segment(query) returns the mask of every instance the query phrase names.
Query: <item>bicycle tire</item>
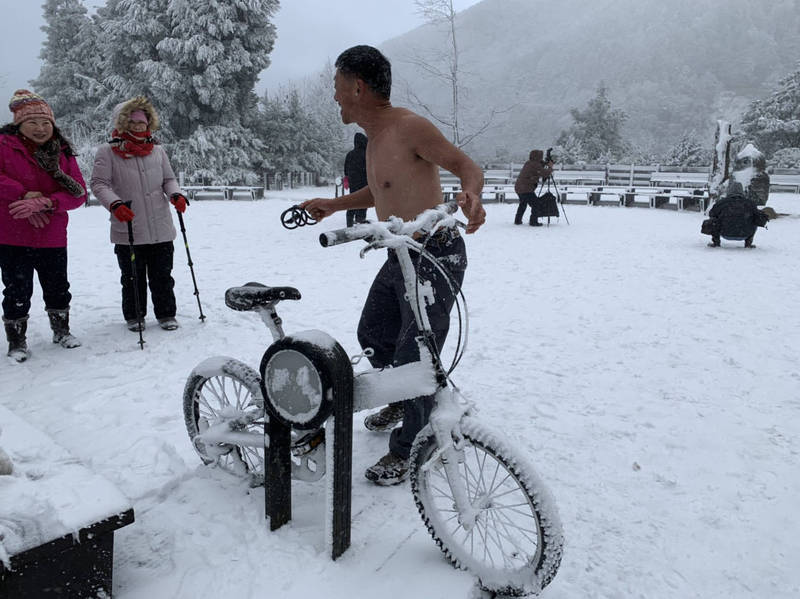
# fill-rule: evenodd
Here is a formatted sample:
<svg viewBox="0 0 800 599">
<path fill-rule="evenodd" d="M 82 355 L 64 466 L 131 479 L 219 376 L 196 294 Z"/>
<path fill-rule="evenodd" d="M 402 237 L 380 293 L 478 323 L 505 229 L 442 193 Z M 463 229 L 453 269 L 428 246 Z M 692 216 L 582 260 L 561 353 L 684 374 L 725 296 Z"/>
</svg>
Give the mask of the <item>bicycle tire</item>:
<svg viewBox="0 0 800 599">
<path fill-rule="evenodd" d="M 232 358 L 221 356 L 208 359 L 198 364 L 189 376 L 183 392 L 183 407 L 185 423 L 191 442 L 204 464 L 215 465 L 223 470 L 244 478 L 250 478 L 252 483 L 259 484 L 264 478 L 264 450 L 259 448 L 220 444 L 211 449 L 203 444 L 197 436 L 221 410 L 230 407 L 243 410 L 255 406 L 263 409 L 264 405 L 258 373 L 247 365 Z M 264 433 L 264 419 L 242 428 L 246 432 Z"/>
<path fill-rule="evenodd" d="M 554 578 L 560 564 L 563 547 L 563 533 L 554 500 L 531 466 L 495 434 L 471 417 L 461 418 L 460 427 L 465 439 L 463 457 L 458 467 L 472 505 L 482 504 L 477 520 L 471 531 L 466 531 L 458 520 L 458 513 L 440 458 L 432 459 L 438 445 L 430 425 L 426 426 L 415 439 L 409 460 L 412 491 L 416 505 L 429 532 L 445 555 L 456 567 L 470 571 L 477 576 L 482 589 L 501 595 L 518 596 L 538 593 Z"/>
</svg>

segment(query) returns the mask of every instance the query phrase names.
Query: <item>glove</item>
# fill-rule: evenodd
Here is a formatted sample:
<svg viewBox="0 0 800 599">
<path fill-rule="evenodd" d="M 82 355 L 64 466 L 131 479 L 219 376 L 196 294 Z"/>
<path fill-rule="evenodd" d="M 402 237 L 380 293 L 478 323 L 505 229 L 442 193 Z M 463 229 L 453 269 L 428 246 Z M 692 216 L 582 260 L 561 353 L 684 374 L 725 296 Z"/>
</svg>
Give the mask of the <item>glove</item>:
<svg viewBox="0 0 800 599">
<path fill-rule="evenodd" d="M 49 224 L 50 220 L 46 213 L 41 212 L 30 215 L 27 219 L 28 221 L 34 228 L 40 229 L 43 228 L 48 224 Z"/>
<path fill-rule="evenodd" d="M 9 212 L 14 219 L 26 219 L 33 214 L 48 210 L 53 206 L 49 198 L 44 196 L 36 196 L 34 197 L 28 197 L 17 200 L 9 204 Z"/>
<path fill-rule="evenodd" d="M 171 196 L 171 202 L 179 213 L 184 213 L 188 204 L 188 200 L 182 194 L 176 193 Z"/>
<path fill-rule="evenodd" d="M 112 213 L 117 220 L 121 222 L 127 222 L 132 221 L 135 215 L 132 210 L 131 210 L 121 202 L 118 201 L 111 205 L 111 209 Z"/>
</svg>

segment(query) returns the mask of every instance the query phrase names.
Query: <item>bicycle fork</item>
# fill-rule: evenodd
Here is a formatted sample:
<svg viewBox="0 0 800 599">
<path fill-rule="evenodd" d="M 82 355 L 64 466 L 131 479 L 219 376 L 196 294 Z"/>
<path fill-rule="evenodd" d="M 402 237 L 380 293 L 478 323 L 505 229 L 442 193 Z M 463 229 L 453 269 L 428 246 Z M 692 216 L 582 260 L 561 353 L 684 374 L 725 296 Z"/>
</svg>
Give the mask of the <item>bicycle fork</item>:
<svg viewBox="0 0 800 599">
<path fill-rule="evenodd" d="M 431 414 L 430 423 L 438 446 L 428 462 L 422 466 L 423 469 L 430 468 L 437 460 L 441 460 L 455 503 L 455 507 L 458 512 L 458 520 L 465 531 L 469 532 L 475 525 L 479 514 L 481 510 L 471 502 L 468 494 L 466 478 L 459 475 L 459 464 L 464 463 L 464 444 L 465 440 L 460 430 L 459 424 L 462 417 L 467 413 L 468 407 L 456 399 L 457 390 L 448 387 L 439 389 L 436 395 L 436 407 Z"/>
</svg>

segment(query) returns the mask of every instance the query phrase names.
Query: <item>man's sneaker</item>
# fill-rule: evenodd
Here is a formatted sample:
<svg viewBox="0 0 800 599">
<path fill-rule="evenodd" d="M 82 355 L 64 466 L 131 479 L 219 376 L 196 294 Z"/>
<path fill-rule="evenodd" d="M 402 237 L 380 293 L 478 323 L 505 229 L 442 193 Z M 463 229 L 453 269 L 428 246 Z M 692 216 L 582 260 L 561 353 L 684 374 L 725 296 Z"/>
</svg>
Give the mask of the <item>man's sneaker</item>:
<svg viewBox="0 0 800 599">
<path fill-rule="evenodd" d="M 139 332 L 140 328 L 139 321 L 136 319 L 131 319 L 126 321 L 126 325 L 128 329 L 133 332 Z M 141 330 L 145 330 L 146 326 L 143 318 L 142 320 L 141 325 Z"/>
<path fill-rule="evenodd" d="M 176 319 L 172 317 L 167 317 L 165 318 L 158 319 L 159 326 L 163 329 L 169 331 L 177 329 L 179 325 Z"/>
<path fill-rule="evenodd" d="M 371 431 L 381 432 L 391 430 L 397 424 L 403 420 L 403 402 L 397 402 L 391 403 L 383 408 L 378 412 L 370 415 L 365 418 L 364 423 L 365 427 Z"/>
<path fill-rule="evenodd" d="M 376 463 L 365 471 L 365 477 L 376 484 L 386 486 L 398 484 L 402 482 L 407 478 L 408 472 L 408 461 L 389 452 Z"/>
</svg>

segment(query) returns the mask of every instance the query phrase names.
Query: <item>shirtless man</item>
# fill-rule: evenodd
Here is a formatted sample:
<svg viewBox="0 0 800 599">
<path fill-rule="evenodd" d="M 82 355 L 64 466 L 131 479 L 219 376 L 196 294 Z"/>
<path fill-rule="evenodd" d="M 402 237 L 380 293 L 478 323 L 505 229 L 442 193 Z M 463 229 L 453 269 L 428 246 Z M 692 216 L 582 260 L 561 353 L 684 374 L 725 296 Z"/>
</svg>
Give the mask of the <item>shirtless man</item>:
<svg viewBox="0 0 800 599">
<path fill-rule="evenodd" d="M 468 220 L 466 232 L 473 233 L 485 222 L 485 212 L 479 200 L 484 178 L 482 170 L 465 154 L 449 142 L 430 121 L 406 109 L 392 106 L 390 102 L 391 68 L 387 59 L 374 47 L 360 45 L 346 50 L 336 59 L 335 96 L 344 124 L 357 123 L 367 134 L 367 187 L 335 199 L 315 198 L 300 204 L 318 221 L 338 211 L 374 207 L 380 221 L 395 216 L 408 221 L 441 203 L 442 195 L 438 171 L 441 167 L 460 177 L 462 192 L 455 198 Z M 413 315 L 404 298 L 403 278 L 393 251 L 389 250 L 387 259 L 373 282 L 364 306 L 358 328 L 359 344 L 375 351 L 369 362 L 376 368 L 405 364 L 419 359 Z M 389 453 L 365 471 L 366 478 L 378 484 L 387 485 L 401 483 L 408 474 L 408 460 L 413 439 L 427 422 L 433 403 L 433 397 L 424 397 L 389 405 L 364 421 L 369 430 L 388 430 L 402 419 L 402 426 L 392 431 L 389 442 Z M 427 311 L 440 349 L 449 329 L 449 313 L 455 299 L 446 279 L 423 260 L 419 275 L 433 285 L 436 303 Z M 445 266 L 460 287 L 467 262 L 464 241 L 455 230 L 447 230 L 435 235 L 426 246 Z"/>
</svg>

